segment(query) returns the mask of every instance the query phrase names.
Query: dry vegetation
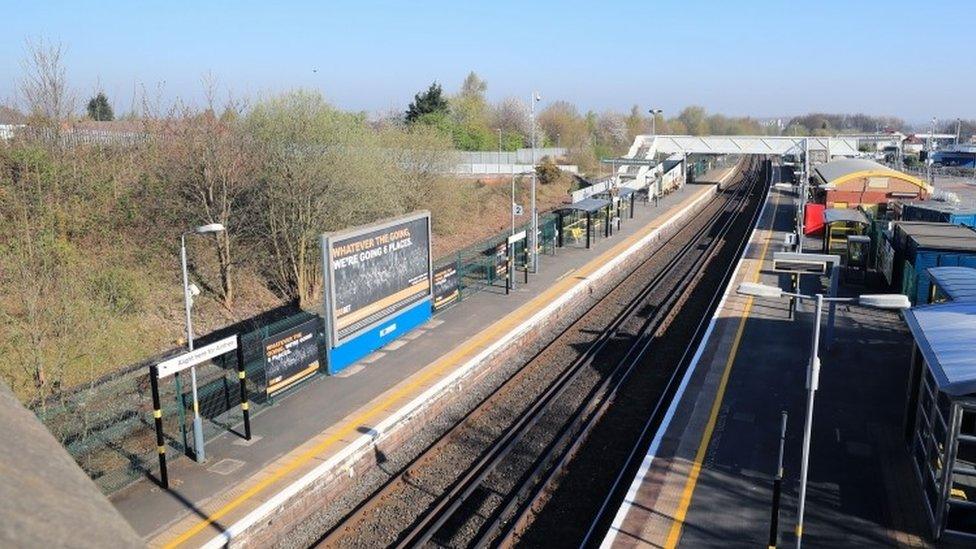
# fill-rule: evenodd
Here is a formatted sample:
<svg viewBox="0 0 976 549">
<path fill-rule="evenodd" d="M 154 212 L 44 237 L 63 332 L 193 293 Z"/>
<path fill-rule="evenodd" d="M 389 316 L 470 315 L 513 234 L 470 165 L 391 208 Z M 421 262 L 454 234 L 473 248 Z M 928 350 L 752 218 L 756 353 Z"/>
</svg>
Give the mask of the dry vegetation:
<svg viewBox="0 0 976 549">
<path fill-rule="evenodd" d="M 72 129 L 103 123 L 77 118 L 77 99 L 67 81 L 62 45 L 28 41 L 20 92 L 29 131 L 0 144 L 0 375 L 24 401 L 39 407 L 73 387 L 94 383 L 100 376 L 184 343 L 178 237 L 196 225 L 222 223 L 227 232 L 188 238 L 191 278 L 203 291 L 192 312 L 198 335 L 239 322 L 280 306 L 315 307 L 321 292 L 318 240 L 319 234 L 419 209 L 433 211 L 435 256 L 441 257 L 509 227 L 510 178 L 471 180 L 450 176 L 451 151 L 459 148 L 514 149 L 531 143 L 532 126 L 527 105 L 511 97 L 491 106 L 485 99 L 486 84 L 472 73 L 455 96 L 441 98 L 439 85 L 415 97 L 416 123 L 399 114 L 371 122 L 364 114 L 338 110 L 315 91 L 297 90 L 263 98 L 252 104 L 218 100 L 214 79 L 204 78 L 205 103 L 163 105 L 158 93 L 144 93 L 140 113 L 129 113 L 121 125 L 138 139 L 89 144 L 68 138 Z M 537 143 L 568 147 L 570 162 L 593 174 L 600 171 L 599 158 L 624 153 L 637 133 L 648 133 L 652 121 L 635 108 L 626 116 L 610 112 L 580 114 L 572 104 L 556 101 L 537 114 Z M 722 123 L 731 131 L 759 130 L 753 120 L 707 117 L 702 109 L 690 108 L 672 120 L 657 120 L 658 131 L 693 127 L 696 133 Z M 543 212 L 564 201 L 572 181 L 548 164 L 542 167 L 539 206 Z M 527 183 L 520 180 L 517 201 L 528 207 Z M 112 112 L 103 96 L 101 112 Z"/>
<path fill-rule="evenodd" d="M 126 128 L 150 137 L 133 142 L 85 144 L 68 138 L 74 129 L 91 123 L 74 119 L 60 45 L 29 43 L 22 92 L 28 113 L 29 130 L 0 145 L 0 375 L 24 401 L 38 408 L 74 387 L 91 384 L 107 373 L 184 343 L 179 254 L 179 236 L 196 225 L 222 222 L 227 232 L 187 237 L 191 278 L 204 292 L 195 300 L 194 319 L 197 334 L 246 320 L 281 305 L 316 307 L 322 284 L 318 235 L 423 208 L 433 211 L 435 256 L 472 244 L 508 226 L 509 181 L 464 180 L 450 175 L 452 136 L 426 124 L 369 123 L 364 115 L 337 110 L 314 91 L 298 90 L 268 97 L 249 105 L 234 100 L 218 104 L 213 81 L 205 79 L 207 104 L 196 108 L 178 102 L 162 108 L 159 101 L 144 100 L 141 116 L 125 121 Z M 540 205 L 544 208 L 563 201 L 569 182 L 560 179 L 540 190 Z"/>
</svg>

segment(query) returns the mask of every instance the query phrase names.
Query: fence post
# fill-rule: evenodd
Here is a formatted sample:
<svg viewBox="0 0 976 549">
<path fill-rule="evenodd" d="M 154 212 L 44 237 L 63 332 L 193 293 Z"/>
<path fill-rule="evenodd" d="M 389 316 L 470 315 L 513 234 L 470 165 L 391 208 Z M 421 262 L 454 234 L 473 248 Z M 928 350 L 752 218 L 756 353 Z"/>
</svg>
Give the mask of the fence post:
<svg viewBox="0 0 976 549">
<path fill-rule="evenodd" d="M 456 265 L 456 275 L 458 278 L 458 302 L 460 303 L 463 299 L 463 292 L 464 286 L 462 273 L 461 269 L 462 265 L 461 256 L 461 251 L 457 252 Z"/>
<path fill-rule="evenodd" d="M 240 388 L 240 401 L 243 417 L 246 440 L 252 440 L 249 410 L 249 403 L 246 386 L 246 374 L 244 358 L 243 339 L 239 333 L 237 341 L 238 376 Z"/>
<path fill-rule="evenodd" d="M 506 296 L 511 289 L 512 285 L 512 243 L 507 241 L 505 243 L 505 294 Z"/>
<path fill-rule="evenodd" d="M 158 366 L 152 365 L 149 370 L 152 398 L 154 423 L 156 434 L 157 450 L 160 468 L 160 483 L 164 489 L 169 490 L 168 478 L 162 420 L 162 414 L 158 382 Z"/>
</svg>

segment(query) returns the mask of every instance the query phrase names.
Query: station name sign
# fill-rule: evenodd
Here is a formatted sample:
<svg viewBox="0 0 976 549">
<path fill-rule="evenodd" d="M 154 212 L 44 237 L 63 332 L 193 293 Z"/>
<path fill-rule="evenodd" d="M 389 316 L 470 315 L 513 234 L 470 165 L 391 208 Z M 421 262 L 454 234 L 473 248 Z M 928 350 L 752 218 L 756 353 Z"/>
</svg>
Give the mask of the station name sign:
<svg viewBox="0 0 976 549">
<path fill-rule="evenodd" d="M 162 379 L 186 369 L 237 349 L 237 336 L 231 336 L 216 342 L 161 362 L 157 366 L 158 377 Z"/>
</svg>

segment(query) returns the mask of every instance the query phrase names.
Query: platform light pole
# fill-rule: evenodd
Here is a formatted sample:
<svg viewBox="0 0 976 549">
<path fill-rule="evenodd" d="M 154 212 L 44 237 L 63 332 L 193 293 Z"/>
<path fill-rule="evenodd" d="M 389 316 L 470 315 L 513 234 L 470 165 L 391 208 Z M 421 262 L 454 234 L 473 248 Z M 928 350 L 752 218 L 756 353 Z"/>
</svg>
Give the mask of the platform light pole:
<svg viewBox="0 0 976 549">
<path fill-rule="evenodd" d="M 652 122 L 652 130 L 651 134 L 656 136 L 656 117 L 662 113 L 663 113 L 663 110 L 658 108 L 653 108 L 648 111 L 651 116 Z"/>
<path fill-rule="evenodd" d="M 194 351 L 194 341 L 191 313 L 193 298 L 199 291 L 196 286 L 189 283 L 187 262 L 186 239 L 187 234 L 214 234 L 225 231 L 225 227 L 219 223 L 213 223 L 194 228 L 193 230 L 181 233 L 181 260 L 187 343 L 188 351 Z M 197 378 L 195 365 L 190 367 L 193 411 L 194 457 L 199 464 L 205 461 L 205 452 L 202 421 L 199 408 Z"/>
<path fill-rule="evenodd" d="M 538 214 L 536 200 L 536 187 L 537 183 L 536 162 L 536 131 L 535 104 L 541 100 L 541 95 L 537 92 L 533 92 L 530 104 L 531 132 L 532 160 L 531 205 L 530 203 L 531 215 L 531 233 L 529 237 L 529 244 L 531 248 L 531 270 L 534 274 L 538 272 Z"/>
<path fill-rule="evenodd" d="M 787 292 L 778 287 L 757 283 L 741 283 L 736 290 L 738 294 L 753 297 L 776 299 L 787 297 L 799 300 L 812 300 L 816 302 L 813 331 L 810 348 L 806 382 L 807 396 L 801 466 L 800 490 L 798 506 L 798 519 L 796 529 L 797 549 L 801 549 L 802 541 L 811 436 L 815 394 L 818 388 L 821 363 L 819 352 L 820 328 L 822 321 L 824 302 L 858 304 L 865 307 L 880 309 L 892 309 L 897 310 L 909 308 L 911 304 L 907 296 L 900 294 L 865 294 L 855 297 L 826 297 L 821 293 L 811 295 Z"/>
</svg>

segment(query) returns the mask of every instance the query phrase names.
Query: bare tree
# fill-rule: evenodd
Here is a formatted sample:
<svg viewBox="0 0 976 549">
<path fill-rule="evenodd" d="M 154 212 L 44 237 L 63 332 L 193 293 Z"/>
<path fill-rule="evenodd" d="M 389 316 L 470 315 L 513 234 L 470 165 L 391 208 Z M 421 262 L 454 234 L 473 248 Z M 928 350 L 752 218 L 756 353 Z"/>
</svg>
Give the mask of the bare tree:
<svg viewBox="0 0 976 549">
<path fill-rule="evenodd" d="M 524 102 L 517 98 L 513 97 L 507 97 L 492 108 L 492 127 L 508 133 L 516 133 L 528 139 L 531 131 L 531 122 L 529 108 Z"/>
<path fill-rule="evenodd" d="M 176 108 L 176 115 L 163 118 L 162 147 L 164 151 L 162 169 L 164 177 L 174 181 L 182 197 L 189 222 L 195 224 L 221 223 L 227 230 L 214 234 L 213 241 L 219 264 L 221 300 L 226 308 L 233 308 L 234 293 L 232 243 L 244 223 L 236 213 L 241 200 L 252 187 L 255 169 L 255 163 L 251 143 L 242 130 L 239 118 L 245 110 L 243 103 L 229 99 L 219 116 L 216 111 L 216 81 L 210 74 L 203 78 L 207 107 L 202 113 L 184 106 Z"/>
<path fill-rule="evenodd" d="M 30 115 L 41 121 L 57 127 L 74 112 L 76 98 L 68 86 L 64 61 L 67 49 L 63 44 L 46 42 L 42 39 L 26 39 L 26 58 L 21 62 L 24 75 L 20 85 L 22 98 Z"/>
</svg>

